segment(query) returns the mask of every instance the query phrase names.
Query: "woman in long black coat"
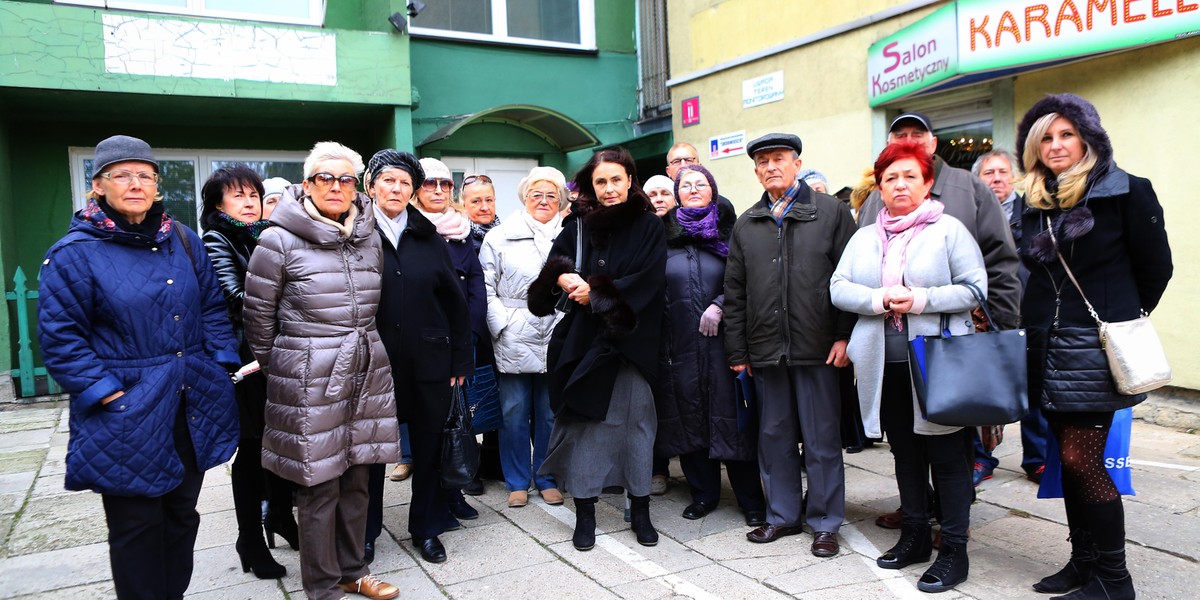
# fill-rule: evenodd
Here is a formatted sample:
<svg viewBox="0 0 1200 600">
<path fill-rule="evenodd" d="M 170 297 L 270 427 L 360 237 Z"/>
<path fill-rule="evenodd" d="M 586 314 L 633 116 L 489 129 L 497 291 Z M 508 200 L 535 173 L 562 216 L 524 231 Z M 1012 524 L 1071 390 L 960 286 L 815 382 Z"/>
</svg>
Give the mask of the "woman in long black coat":
<svg viewBox="0 0 1200 600">
<path fill-rule="evenodd" d="M 756 439 L 751 427 L 739 432 L 735 392 L 736 376 L 727 366 L 721 322 L 723 314 L 725 259 L 728 253 L 727 243 L 736 218 L 733 210 L 713 201 L 718 191 L 712 175 L 701 165 L 687 165 L 677 172 L 673 191 L 681 204 L 664 215 L 668 249 L 666 268 L 666 309 L 664 313 L 661 384 L 656 399 L 658 426 L 654 453 L 660 457 L 678 456 L 694 500 L 681 515 L 695 521 L 716 509 L 721 493 L 720 461 L 725 461 L 731 485 L 748 525 L 761 525 L 765 519 L 765 502 L 757 466 Z"/>
<path fill-rule="evenodd" d="M 265 527 L 274 548 L 274 533 L 279 533 L 294 549 L 298 548 L 298 529 L 291 512 L 291 484 L 262 467 L 261 447 L 265 423 L 264 414 L 267 392 L 266 378 L 260 371 L 246 377 L 234 387 L 240 425 L 239 449 L 231 469 L 231 482 L 238 533 L 236 548 L 244 571 L 252 570 L 258 578 L 278 578 L 286 575 L 286 569 L 271 556 L 261 530 Z M 233 328 L 239 344 L 239 354 L 244 365 L 255 360 L 245 339 L 242 312 L 247 267 L 259 235 L 270 223 L 261 219 L 263 186 L 260 176 L 247 166 L 240 164 L 215 170 L 202 188 L 203 208 L 201 218 L 205 231 L 202 237 L 218 278 Z M 265 495 L 269 501 L 269 512 L 264 523 L 260 506 Z"/>
<path fill-rule="evenodd" d="M 416 158 L 405 152 L 382 150 L 369 160 L 366 177 L 369 195 L 374 199 L 377 226 L 383 246 L 382 295 L 377 319 L 381 337 L 392 365 L 399 419 L 409 424 L 413 460 L 412 489 L 408 527 L 414 545 L 427 562 L 446 561 L 446 552 L 437 536 L 459 525 L 450 509 L 448 491 L 441 488 L 439 463 L 443 427 L 449 414 L 450 385 L 460 384 L 473 371 L 470 322 L 465 298 L 445 241 L 411 201 L 425 174 Z M 368 542 L 374 541 L 370 534 L 378 534 L 382 507 L 383 465 L 377 465 L 371 481 L 378 488 L 371 491 L 372 509 L 368 522 Z"/>
<path fill-rule="evenodd" d="M 622 148 L 598 151 L 575 176 L 580 188 L 579 213 L 554 241 L 546 265 L 529 289 L 528 308 L 537 317 L 551 314 L 559 300 L 566 313 L 555 329 L 548 347 L 551 408 L 556 416 L 549 451 L 540 473 L 550 473 L 575 497 L 576 523 L 573 545 L 581 551 L 594 547 L 595 504 L 604 486 L 619 486 L 627 490 L 631 501 L 631 524 L 639 543 L 652 547 L 659 539 L 649 519 L 649 496 L 656 420 L 651 386 L 657 382 L 664 290 L 666 247 L 662 223 L 638 185 L 632 156 Z M 581 241 L 582 261 L 576 261 L 576 240 Z"/>
<path fill-rule="evenodd" d="M 1105 467 L 1104 448 L 1115 411 L 1144 401 L 1145 394 L 1119 395 L 1099 343 L 1098 326 L 1090 308 L 1107 322 L 1129 321 L 1156 308 L 1174 271 L 1161 206 L 1149 181 L 1122 171 L 1114 162 L 1111 142 L 1093 105 L 1072 93 L 1044 97 L 1029 110 L 1018 127 L 1018 147 L 1022 152 L 1027 194 L 1018 252 L 1029 273 L 1021 308 L 1022 322 L 1028 329 L 1030 402 L 1038 402 L 1060 445 L 1063 496 L 1072 547 L 1070 562 L 1058 572 L 1034 584 L 1035 591 L 1060 594 L 1081 587 L 1066 598 L 1134 598 L 1135 590 L 1125 563 L 1124 504 Z M 1081 296 L 1062 265 L 1066 262 L 1083 291 Z"/>
</svg>

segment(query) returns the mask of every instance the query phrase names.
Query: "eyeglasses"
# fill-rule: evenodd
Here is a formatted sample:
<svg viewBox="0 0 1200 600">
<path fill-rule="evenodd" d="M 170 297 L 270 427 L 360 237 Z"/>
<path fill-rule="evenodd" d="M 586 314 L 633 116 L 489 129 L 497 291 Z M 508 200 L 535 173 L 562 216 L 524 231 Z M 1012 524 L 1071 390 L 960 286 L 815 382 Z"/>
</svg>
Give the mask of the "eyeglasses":
<svg viewBox="0 0 1200 600">
<path fill-rule="evenodd" d="M 99 174 L 99 176 L 107 179 L 114 183 L 124 186 L 131 184 L 135 176 L 141 185 L 153 186 L 158 184 L 160 180 L 160 176 L 156 173 L 150 172 L 143 172 L 135 173 L 123 170 L 118 170 Z"/>
<path fill-rule="evenodd" d="M 484 183 L 491 185 L 493 182 L 491 178 L 486 175 L 479 174 L 481 175 L 474 175 L 466 177 L 463 181 L 463 187 L 479 182 Z"/>
<path fill-rule="evenodd" d="M 678 157 L 669 161 L 669 165 L 674 166 L 696 164 L 698 164 L 698 158 L 694 157 Z"/>
<path fill-rule="evenodd" d="M 558 196 L 554 193 L 533 192 L 526 195 L 527 200 L 533 200 L 539 203 L 545 201 L 550 203 L 554 203 L 558 201 Z"/>
<path fill-rule="evenodd" d="M 321 187 L 326 188 L 333 186 L 336 183 L 344 187 L 356 188 L 359 182 L 358 178 L 352 175 L 346 175 L 336 176 L 327 172 L 321 172 L 315 174 L 308 178 L 310 182 Z"/>
<path fill-rule="evenodd" d="M 681 184 L 679 187 L 679 191 L 684 194 L 695 192 L 702 192 L 709 189 L 710 185 L 706 183 L 698 183 L 694 184 Z"/>
<path fill-rule="evenodd" d="M 426 179 L 422 185 L 422 189 L 428 191 L 432 191 L 436 190 L 440 187 L 443 191 L 452 191 L 454 188 L 454 184 L 453 180 L 447 179 Z"/>
</svg>

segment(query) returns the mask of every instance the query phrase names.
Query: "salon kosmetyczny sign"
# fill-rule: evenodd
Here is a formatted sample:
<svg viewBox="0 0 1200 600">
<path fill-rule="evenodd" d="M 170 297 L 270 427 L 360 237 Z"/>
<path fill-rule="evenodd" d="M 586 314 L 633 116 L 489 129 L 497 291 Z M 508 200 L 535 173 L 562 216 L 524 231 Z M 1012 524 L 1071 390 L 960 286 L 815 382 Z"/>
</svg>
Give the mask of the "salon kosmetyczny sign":
<svg viewBox="0 0 1200 600">
<path fill-rule="evenodd" d="M 868 59 L 868 95 L 872 106 L 913 93 L 955 76 L 1058 61 L 1179 39 L 1200 34 L 1200 0 L 1053 0 L 1041 2 L 1010 0 L 961 0 L 936 11 L 920 21 L 871 46 Z"/>
</svg>

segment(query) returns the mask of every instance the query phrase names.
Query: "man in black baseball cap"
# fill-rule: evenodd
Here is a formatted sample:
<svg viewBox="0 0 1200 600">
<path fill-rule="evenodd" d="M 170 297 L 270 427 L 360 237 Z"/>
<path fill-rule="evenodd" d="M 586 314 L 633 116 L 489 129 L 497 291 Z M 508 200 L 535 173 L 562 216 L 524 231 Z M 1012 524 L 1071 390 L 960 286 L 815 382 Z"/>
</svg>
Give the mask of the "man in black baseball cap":
<svg viewBox="0 0 1200 600">
<path fill-rule="evenodd" d="M 890 124 L 888 139 L 889 144 L 906 141 L 917 143 L 925 145 L 931 154 L 936 151 L 937 138 L 933 134 L 933 129 L 931 121 L 926 115 L 916 112 L 906 112 L 896 117 Z"/>
</svg>

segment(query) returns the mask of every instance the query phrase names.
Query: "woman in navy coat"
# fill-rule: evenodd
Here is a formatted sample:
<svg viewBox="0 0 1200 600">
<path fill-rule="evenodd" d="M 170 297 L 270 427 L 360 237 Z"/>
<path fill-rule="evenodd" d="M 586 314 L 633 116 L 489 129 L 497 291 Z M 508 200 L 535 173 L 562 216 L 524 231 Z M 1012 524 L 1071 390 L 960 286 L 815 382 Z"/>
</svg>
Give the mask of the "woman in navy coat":
<svg viewBox="0 0 1200 600">
<path fill-rule="evenodd" d="M 39 337 L 47 372 L 70 394 L 70 435 L 67 458 L 66 489 L 101 492 L 108 527 L 111 565 L 117 598 L 182 598 L 191 578 L 194 545 L 200 521 L 196 506 L 205 471 L 230 459 L 237 446 L 239 430 L 233 387 L 228 373 L 240 365 L 237 347 L 216 276 L 200 237 L 164 212 L 158 188 L 158 165 L 147 142 L 127 136 L 112 136 L 97 145 L 89 204 L 74 216 L 69 233 L 48 251 L 42 269 L 39 303 Z"/>
</svg>

